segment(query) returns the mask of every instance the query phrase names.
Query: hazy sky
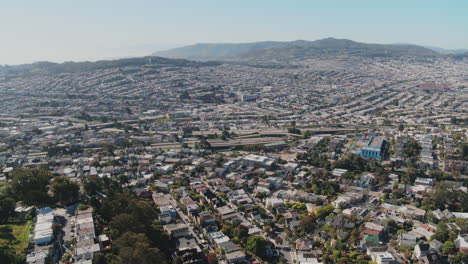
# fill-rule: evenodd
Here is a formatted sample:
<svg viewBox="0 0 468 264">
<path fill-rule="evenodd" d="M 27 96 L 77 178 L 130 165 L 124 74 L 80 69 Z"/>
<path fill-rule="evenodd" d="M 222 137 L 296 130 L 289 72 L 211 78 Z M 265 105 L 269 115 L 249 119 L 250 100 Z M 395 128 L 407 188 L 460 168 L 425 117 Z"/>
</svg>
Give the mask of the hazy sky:
<svg viewBox="0 0 468 264">
<path fill-rule="evenodd" d="M 92 60 L 121 57 L 147 55 L 154 51 L 201 42 L 251 42 L 269 40 L 285 41 L 301 39 L 312 40 L 328 37 L 345 38 L 363 42 L 384 43 L 410 43 L 437 46 L 445 48 L 468 48 L 468 0 L 462 0 L 291 0 L 163 0 L 0 0 L 0 64 L 15 64 L 46 60 L 59 62 L 69 60 Z"/>
</svg>

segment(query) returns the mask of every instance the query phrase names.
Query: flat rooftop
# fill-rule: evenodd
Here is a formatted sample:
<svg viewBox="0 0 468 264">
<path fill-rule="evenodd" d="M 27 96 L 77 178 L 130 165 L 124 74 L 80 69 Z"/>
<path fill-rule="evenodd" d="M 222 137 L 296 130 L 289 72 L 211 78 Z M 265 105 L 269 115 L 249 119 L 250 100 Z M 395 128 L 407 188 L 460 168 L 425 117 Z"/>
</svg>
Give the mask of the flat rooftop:
<svg viewBox="0 0 468 264">
<path fill-rule="evenodd" d="M 369 147 L 379 148 L 382 144 L 384 139 L 380 137 L 373 137 L 370 143 L 369 142 Z"/>
</svg>

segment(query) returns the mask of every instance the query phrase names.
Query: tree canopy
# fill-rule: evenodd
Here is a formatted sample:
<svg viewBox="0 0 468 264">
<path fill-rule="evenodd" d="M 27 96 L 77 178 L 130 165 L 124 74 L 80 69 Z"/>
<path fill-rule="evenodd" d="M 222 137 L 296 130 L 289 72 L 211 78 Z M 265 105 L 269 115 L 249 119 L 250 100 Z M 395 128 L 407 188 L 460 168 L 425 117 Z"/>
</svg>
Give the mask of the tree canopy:
<svg viewBox="0 0 468 264">
<path fill-rule="evenodd" d="M 53 182 L 51 186 L 51 190 L 53 194 L 54 198 L 63 204 L 67 204 L 72 203 L 77 201 L 79 197 L 79 192 L 80 188 L 77 182 L 72 182 L 69 178 L 65 177 L 55 177 Z"/>
<path fill-rule="evenodd" d="M 301 222 L 301 226 L 305 229 L 303 230 L 307 232 L 311 232 L 313 231 L 315 227 L 315 223 L 317 219 L 317 217 L 316 216 L 312 214 L 313 215 L 307 215 L 302 218 L 300 224 Z"/>
<path fill-rule="evenodd" d="M 318 209 L 316 213 L 318 219 L 325 219 L 325 217 L 329 215 L 334 211 L 334 207 L 331 205 L 327 205 L 323 207 Z"/>
<path fill-rule="evenodd" d="M 260 257 L 265 255 L 268 244 L 268 243 L 262 236 L 256 235 L 251 235 L 247 240 L 247 248 L 252 251 L 255 255 L 260 256 Z"/>
<path fill-rule="evenodd" d="M 5 195 L 0 195 L 0 223 L 3 223 L 7 221 L 13 215 L 15 207 L 15 200 L 12 198 Z"/>
<path fill-rule="evenodd" d="M 334 167 L 339 168 L 346 169 L 352 171 L 364 171 L 368 170 L 370 171 L 374 171 L 377 166 L 377 163 L 372 162 L 372 164 L 370 160 L 367 160 L 359 155 L 352 153 L 346 155 L 339 160 L 335 162 Z"/>
<path fill-rule="evenodd" d="M 430 197 L 429 197 L 423 201 L 423 205 L 431 209 L 439 209 L 443 210 L 447 208 L 452 211 L 457 211 L 468 212 L 468 194 L 462 191 L 454 189 L 452 185 L 442 182 L 440 182 L 435 185 L 434 190 Z"/>
<path fill-rule="evenodd" d="M 114 218 L 110 221 L 109 226 L 114 237 L 117 237 L 127 232 L 143 232 L 144 230 L 144 226 L 139 221 L 135 219 L 135 217 L 129 214 L 123 213 L 124 214 L 119 214 L 113 217 Z"/>
<path fill-rule="evenodd" d="M 52 177 L 50 173 L 46 169 L 41 169 L 19 168 L 14 171 L 11 175 L 10 188 L 11 196 L 17 198 L 15 199 L 19 201 L 23 201 L 27 205 L 41 205 L 46 204 L 51 202 L 51 198 L 48 194 L 48 188 L 49 182 Z"/>
<path fill-rule="evenodd" d="M 109 226 L 109 232 L 115 243 L 119 243 L 113 252 L 120 259 L 118 263 L 165 263 L 167 259 L 165 256 L 171 254 L 170 250 L 173 246 L 168 236 L 163 230 L 161 224 L 157 221 L 158 215 L 157 207 L 151 200 L 139 199 L 130 194 L 117 192 L 118 193 L 112 193 L 99 204 L 96 207 L 96 212 L 100 222 Z M 107 261 L 106 264 L 110 264 L 113 259 L 107 260 L 109 258 L 100 256 L 100 261 Z M 132 243 L 143 247 L 143 250 L 131 246 Z M 148 262 L 140 261 L 146 258 Z M 155 262 L 155 258 L 160 259 Z"/>
<path fill-rule="evenodd" d="M 150 241 L 146 235 L 142 233 L 127 232 L 113 242 L 118 252 L 121 263 L 128 264 L 138 263 L 145 264 L 159 263 L 163 264 L 167 263 L 163 254 L 159 249 L 151 246 Z"/>
</svg>

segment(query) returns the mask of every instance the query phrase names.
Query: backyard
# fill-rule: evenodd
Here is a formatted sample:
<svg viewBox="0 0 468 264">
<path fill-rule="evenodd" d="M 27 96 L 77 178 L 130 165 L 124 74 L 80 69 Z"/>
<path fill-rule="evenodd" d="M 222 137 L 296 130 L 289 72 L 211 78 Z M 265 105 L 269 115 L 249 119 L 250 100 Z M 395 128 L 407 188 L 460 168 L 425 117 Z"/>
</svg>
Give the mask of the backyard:
<svg viewBox="0 0 468 264">
<path fill-rule="evenodd" d="M 21 255 L 25 253 L 25 250 L 28 246 L 29 237 L 31 226 L 31 221 L 25 221 L 23 222 L 17 222 L 0 225 L 0 248 L 5 249 L 7 248 L 14 249 L 17 255 Z"/>
</svg>

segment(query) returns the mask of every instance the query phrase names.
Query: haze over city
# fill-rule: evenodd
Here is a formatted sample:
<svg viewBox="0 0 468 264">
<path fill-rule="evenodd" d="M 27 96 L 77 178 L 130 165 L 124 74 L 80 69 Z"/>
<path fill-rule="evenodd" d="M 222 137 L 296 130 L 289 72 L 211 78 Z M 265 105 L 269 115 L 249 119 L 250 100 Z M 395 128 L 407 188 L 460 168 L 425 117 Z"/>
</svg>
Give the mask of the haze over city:
<svg viewBox="0 0 468 264">
<path fill-rule="evenodd" d="M 94 60 L 148 55 L 156 51 L 197 43 L 231 43 L 269 41 L 315 40 L 328 37 L 342 38 L 369 43 L 407 43 L 434 46 L 450 49 L 468 49 L 468 36 L 466 32 L 468 3 L 464 1 L 372 1 L 368 0 L 348 1 L 280 1 L 274 0 L 242 1 L 130 1 L 114 0 L 94 1 L 90 0 L 72 1 L 45 0 L 47 1 L 2 1 L 0 16 L 2 39 L 0 54 L 0 64 L 18 64 L 44 60 L 56 62 Z"/>
</svg>

